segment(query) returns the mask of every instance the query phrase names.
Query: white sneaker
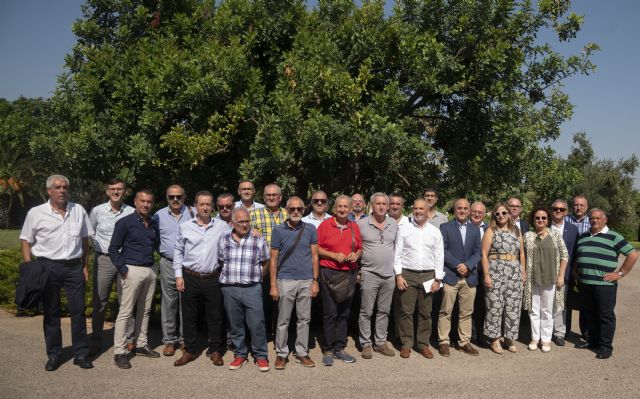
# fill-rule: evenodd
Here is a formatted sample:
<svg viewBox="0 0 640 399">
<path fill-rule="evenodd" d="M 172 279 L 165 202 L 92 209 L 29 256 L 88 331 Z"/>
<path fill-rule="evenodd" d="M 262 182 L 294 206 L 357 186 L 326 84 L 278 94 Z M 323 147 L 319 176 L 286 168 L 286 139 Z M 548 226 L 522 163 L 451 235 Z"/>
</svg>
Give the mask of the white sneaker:
<svg viewBox="0 0 640 399">
<path fill-rule="evenodd" d="M 550 342 L 543 342 L 541 348 L 541 349 L 543 353 L 547 353 L 550 352 L 551 349 Z"/>
<path fill-rule="evenodd" d="M 537 340 L 532 340 L 528 346 L 528 350 L 533 351 L 537 350 L 539 341 Z"/>
</svg>

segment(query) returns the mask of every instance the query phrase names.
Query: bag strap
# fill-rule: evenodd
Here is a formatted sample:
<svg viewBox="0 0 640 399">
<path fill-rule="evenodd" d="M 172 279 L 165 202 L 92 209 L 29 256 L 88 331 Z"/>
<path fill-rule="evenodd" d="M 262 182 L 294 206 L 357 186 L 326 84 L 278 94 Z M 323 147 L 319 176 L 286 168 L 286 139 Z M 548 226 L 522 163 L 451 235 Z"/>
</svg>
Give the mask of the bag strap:
<svg viewBox="0 0 640 399">
<path fill-rule="evenodd" d="M 279 258 L 278 265 L 278 270 L 283 263 L 288 259 L 293 252 L 297 246 L 303 234 L 305 227 L 305 223 L 303 222 L 299 222 L 301 223 L 301 227 L 292 246 L 287 252 L 286 254 Z"/>
</svg>

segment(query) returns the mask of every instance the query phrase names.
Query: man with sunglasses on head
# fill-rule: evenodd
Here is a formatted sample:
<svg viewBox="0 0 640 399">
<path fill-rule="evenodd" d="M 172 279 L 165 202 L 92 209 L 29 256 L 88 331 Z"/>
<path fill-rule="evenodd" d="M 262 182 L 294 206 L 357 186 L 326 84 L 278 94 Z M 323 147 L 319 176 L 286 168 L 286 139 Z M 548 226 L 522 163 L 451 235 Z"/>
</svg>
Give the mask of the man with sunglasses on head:
<svg viewBox="0 0 640 399">
<path fill-rule="evenodd" d="M 232 211 L 236 206 L 233 200 L 233 195 L 229 193 L 223 193 L 218 195 L 216 201 L 216 205 L 218 212 L 214 219 L 223 221 L 230 225 L 232 224 L 231 217 Z"/>
<path fill-rule="evenodd" d="M 163 356 L 174 356 L 177 345 L 183 340 L 182 327 L 182 313 L 180 308 L 179 293 L 176 284 L 173 262 L 175 246 L 179 225 L 192 219 L 195 215 L 194 209 L 185 205 L 186 196 L 185 191 L 180 185 L 175 184 L 167 187 L 166 194 L 168 206 L 159 210 L 153 217 L 158 227 L 160 240 L 158 250 L 161 257 L 159 264 L 160 283 L 162 292 L 161 313 L 162 341 L 164 345 Z"/>
<path fill-rule="evenodd" d="M 288 332 L 292 309 L 296 308 L 297 324 L 295 346 L 296 353 L 295 357 L 296 361 L 306 367 L 314 367 L 315 365 L 308 355 L 309 326 L 311 315 L 311 298 L 316 297 L 319 291 L 318 275 L 319 271 L 317 237 L 316 227 L 302 221 L 302 215 L 304 211 L 304 203 L 299 197 L 293 196 L 287 202 L 288 220 L 275 227 L 272 237 L 270 256 L 270 294 L 272 299 L 278 302 L 278 313 L 275 343 L 277 357 L 274 365 L 275 369 L 284 369 L 288 360 L 289 349 L 288 344 Z"/>
<path fill-rule="evenodd" d="M 569 255 L 564 278 L 566 288 L 564 292 L 565 294 L 565 306 L 563 310 L 554 312 L 554 327 L 553 336 L 557 346 L 565 346 L 565 336 L 568 329 L 570 332 L 571 320 L 571 309 L 567 308 L 566 303 L 567 295 L 571 287 L 570 283 L 572 262 L 574 258 L 579 234 L 577 227 L 572 224 L 565 221 L 568 209 L 568 205 L 566 201 L 558 199 L 553 202 L 551 209 L 551 218 L 552 220 L 551 229 L 559 232 L 562 236 Z"/>
<path fill-rule="evenodd" d="M 302 218 L 303 222 L 311 224 L 317 229 L 320 224 L 325 220 L 331 218 L 331 215 L 327 213 L 328 205 L 328 197 L 324 191 L 319 190 L 312 194 L 311 202 L 312 212 L 306 216 Z"/>
<path fill-rule="evenodd" d="M 255 191 L 254 185 L 251 181 L 246 180 L 239 182 L 238 190 L 238 194 L 241 198 L 235 204 L 235 208 L 244 207 L 250 211 L 256 209 L 260 209 L 265 207 L 265 205 L 254 201 Z"/>
</svg>

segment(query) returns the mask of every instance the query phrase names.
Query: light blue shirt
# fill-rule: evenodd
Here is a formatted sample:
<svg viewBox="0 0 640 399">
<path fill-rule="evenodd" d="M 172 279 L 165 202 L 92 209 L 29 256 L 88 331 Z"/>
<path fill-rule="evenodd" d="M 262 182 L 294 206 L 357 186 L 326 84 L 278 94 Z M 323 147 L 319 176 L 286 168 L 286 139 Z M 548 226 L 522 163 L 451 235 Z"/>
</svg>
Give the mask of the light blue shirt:
<svg viewBox="0 0 640 399">
<path fill-rule="evenodd" d="M 192 217 L 187 206 L 183 205 L 179 219 L 175 218 L 168 207 L 160 209 L 153 217 L 158 226 L 160 238 L 158 251 L 160 255 L 168 259 L 173 260 L 174 256 L 174 252 L 179 225 L 192 219 Z M 195 210 L 192 209 L 193 215 L 195 218 Z"/>
<path fill-rule="evenodd" d="M 218 269 L 218 243 L 222 236 L 230 232 L 231 228 L 227 223 L 221 220 L 211 219 L 208 225 L 204 226 L 198 225 L 196 217 L 178 226 L 173 263 L 176 278 L 183 276 L 182 271 L 183 267 L 199 273 L 211 273 Z"/>
<path fill-rule="evenodd" d="M 265 208 L 265 205 L 254 201 L 251 207 L 246 209 L 250 210 L 259 209 Z M 244 205 L 241 200 L 235 202 L 234 207 L 237 208 L 244 207 Z"/>
<path fill-rule="evenodd" d="M 326 213 L 320 218 L 316 218 L 313 212 L 312 212 L 306 216 L 305 216 L 300 220 L 303 222 L 311 224 L 317 229 L 322 222 L 332 217 L 330 214 Z"/>
<path fill-rule="evenodd" d="M 466 221 L 463 223 L 456 221 L 457 224 L 460 232 L 463 244 L 463 246 L 465 245 L 466 237 L 466 233 L 468 221 Z"/>
<path fill-rule="evenodd" d="M 122 218 L 133 213 L 135 209 L 128 205 L 123 203 L 119 211 L 114 213 L 109 201 L 95 207 L 91 210 L 90 217 L 90 222 L 95 233 L 91 237 L 95 251 L 106 254 L 108 250 L 116 222 Z"/>
</svg>

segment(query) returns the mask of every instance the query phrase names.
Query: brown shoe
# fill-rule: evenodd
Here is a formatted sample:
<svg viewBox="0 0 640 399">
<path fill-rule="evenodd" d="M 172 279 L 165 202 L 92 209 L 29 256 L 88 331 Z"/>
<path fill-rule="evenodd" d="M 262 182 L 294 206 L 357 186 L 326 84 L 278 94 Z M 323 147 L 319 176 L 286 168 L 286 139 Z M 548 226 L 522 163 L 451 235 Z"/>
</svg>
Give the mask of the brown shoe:
<svg viewBox="0 0 640 399">
<path fill-rule="evenodd" d="M 174 362 L 174 366 L 182 366 L 196 359 L 196 356 L 191 354 L 191 353 L 185 351 L 182 356 L 177 360 Z"/>
<path fill-rule="evenodd" d="M 295 356 L 296 362 L 301 364 L 305 367 L 310 367 L 308 368 L 315 367 L 315 364 L 311 358 L 307 355 L 305 356 Z"/>
<path fill-rule="evenodd" d="M 425 346 L 420 349 L 420 351 L 421 355 L 426 358 L 428 359 L 432 359 L 433 358 L 433 354 L 429 348 L 428 346 Z"/>
<path fill-rule="evenodd" d="M 172 343 L 168 343 L 164 345 L 163 355 L 166 356 L 174 356 L 175 352 L 175 345 Z"/>
<path fill-rule="evenodd" d="M 130 342 L 126 344 L 126 350 L 129 352 L 135 352 L 136 348 L 136 346 L 135 344 Z"/>
<path fill-rule="evenodd" d="M 504 353 L 502 349 L 500 340 L 498 339 L 493 340 L 490 347 L 494 353 L 502 355 Z"/>
<path fill-rule="evenodd" d="M 279 356 L 277 356 L 274 364 L 274 368 L 277 370 L 284 370 L 286 366 L 286 364 L 288 360 L 287 358 Z"/>
<path fill-rule="evenodd" d="M 479 351 L 475 348 L 469 343 L 467 343 L 467 344 L 457 349 L 460 350 L 467 354 L 474 356 L 479 356 Z"/>
<path fill-rule="evenodd" d="M 361 354 L 362 358 L 367 359 L 371 359 L 373 355 L 372 354 L 372 347 L 370 346 L 365 346 L 363 349 Z"/>
<path fill-rule="evenodd" d="M 441 356 L 445 357 L 449 357 L 450 355 L 450 345 L 448 344 L 441 344 L 439 347 L 438 351 Z"/>
<path fill-rule="evenodd" d="M 384 345 L 378 345 L 374 346 L 373 350 L 386 356 L 392 357 L 395 356 L 395 351 L 388 347 L 386 343 L 382 344 Z"/>
<path fill-rule="evenodd" d="M 402 348 L 400 352 L 400 357 L 403 358 L 409 358 L 411 353 L 411 349 L 409 348 Z"/>
<path fill-rule="evenodd" d="M 220 352 L 215 351 L 210 354 L 210 358 L 214 365 L 217 366 L 223 366 L 224 363 L 223 358 Z"/>
</svg>

